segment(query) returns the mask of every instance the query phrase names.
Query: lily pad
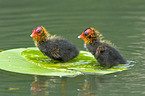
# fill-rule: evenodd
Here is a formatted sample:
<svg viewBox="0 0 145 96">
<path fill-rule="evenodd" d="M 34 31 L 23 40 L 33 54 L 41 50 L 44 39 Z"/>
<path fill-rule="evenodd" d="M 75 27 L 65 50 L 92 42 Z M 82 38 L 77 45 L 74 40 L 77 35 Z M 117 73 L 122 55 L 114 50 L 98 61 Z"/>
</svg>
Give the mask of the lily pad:
<svg viewBox="0 0 145 96">
<path fill-rule="evenodd" d="M 13 49 L 1 52 L 0 55 L 0 69 L 6 70 L 8 71 L 20 73 L 27 74 L 41 75 L 54 76 L 68 76 L 81 74 L 80 72 L 68 70 L 57 70 L 49 69 L 38 66 L 37 65 L 30 62 L 26 59 L 21 56 L 21 52 L 28 49 L 24 48 L 21 48 L 19 49 Z"/>
<path fill-rule="evenodd" d="M 91 54 L 92 53 L 90 53 L 86 51 L 80 51 L 80 53 L 78 57 L 65 63 L 54 60 L 51 59 L 46 56 L 44 56 L 36 47 L 33 47 L 29 48 L 25 48 L 13 49 L 5 51 L 0 52 L 0 69 L 1 69 L 14 72 L 26 74 L 42 75 L 53 76 L 70 76 L 79 75 L 83 73 L 88 74 L 102 74 L 100 75 L 112 73 L 120 71 L 127 70 L 129 66 L 127 65 L 121 65 L 115 66 L 111 68 L 107 69 L 103 68 L 100 66 L 99 65 Z"/>
</svg>

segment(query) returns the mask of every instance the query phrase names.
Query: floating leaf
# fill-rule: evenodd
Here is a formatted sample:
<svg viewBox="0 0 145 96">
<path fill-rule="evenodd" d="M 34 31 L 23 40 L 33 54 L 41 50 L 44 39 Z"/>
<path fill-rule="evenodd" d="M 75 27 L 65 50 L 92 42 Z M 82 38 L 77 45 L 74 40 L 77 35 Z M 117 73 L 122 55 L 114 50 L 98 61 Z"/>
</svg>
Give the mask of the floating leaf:
<svg viewBox="0 0 145 96">
<path fill-rule="evenodd" d="M 43 75 L 52 76 L 68 76 L 79 75 L 83 73 L 92 74 L 107 74 L 116 72 L 124 70 L 127 70 L 129 66 L 127 65 L 119 65 L 109 69 L 106 69 L 100 66 L 99 65 L 91 54 L 91 53 L 84 51 L 80 51 L 80 53 L 78 57 L 74 59 L 64 63 L 54 60 L 51 59 L 46 56 L 43 55 L 37 48 L 33 47 L 29 48 L 25 48 L 13 49 L 1 52 L 0 55 L 0 59 L 1 65 L 0 63 L 0 68 L 4 70 L 15 72 L 27 74 Z"/>
<path fill-rule="evenodd" d="M 49 69 L 67 69 L 65 70 L 70 69 L 83 68 L 92 67 L 90 68 L 95 68 L 96 64 L 97 66 L 98 64 L 92 55 L 88 52 L 84 51 L 80 51 L 80 55 L 76 58 L 74 58 L 74 59 L 67 62 L 61 62 L 54 60 L 51 59 L 46 56 L 43 55 L 42 52 L 41 53 L 38 49 L 34 49 L 30 48 L 26 50 L 24 50 L 21 54 L 22 56 L 32 63 L 37 65 L 41 67 L 43 67 Z"/>
<path fill-rule="evenodd" d="M 68 76 L 81 74 L 80 72 L 68 70 L 58 70 L 48 69 L 43 67 L 37 66 L 38 65 L 32 63 L 28 61 L 24 58 L 21 56 L 21 52 L 27 49 L 25 48 L 21 48 L 19 49 L 15 49 L 4 51 L 0 53 L 0 69 L 1 69 L 14 72 L 28 74 L 40 75 L 55 76 Z"/>
</svg>

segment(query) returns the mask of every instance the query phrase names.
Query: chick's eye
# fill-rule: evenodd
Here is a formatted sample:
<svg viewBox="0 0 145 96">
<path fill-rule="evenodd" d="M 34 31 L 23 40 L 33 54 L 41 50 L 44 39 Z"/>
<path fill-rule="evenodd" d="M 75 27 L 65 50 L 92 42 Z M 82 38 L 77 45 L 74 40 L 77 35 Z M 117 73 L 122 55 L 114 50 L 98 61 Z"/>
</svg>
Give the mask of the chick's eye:
<svg viewBox="0 0 145 96">
<path fill-rule="evenodd" d="M 40 34 L 41 32 L 39 29 L 37 33 Z"/>
<path fill-rule="evenodd" d="M 36 29 L 37 33 L 40 34 L 42 30 Z"/>
<path fill-rule="evenodd" d="M 88 32 L 84 32 L 84 35 L 87 36 L 88 34 Z"/>
</svg>

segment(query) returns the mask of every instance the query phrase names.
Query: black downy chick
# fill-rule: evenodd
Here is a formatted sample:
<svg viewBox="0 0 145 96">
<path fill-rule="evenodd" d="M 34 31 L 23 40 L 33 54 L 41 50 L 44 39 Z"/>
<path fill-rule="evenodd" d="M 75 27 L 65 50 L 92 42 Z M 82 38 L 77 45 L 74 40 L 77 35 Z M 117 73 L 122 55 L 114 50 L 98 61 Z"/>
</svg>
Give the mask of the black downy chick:
<svg viewBox="0 0 145 96">
<path fill-rule="evenodd" d="M 102 36 L 98 31 L 93 28 L 88 28 L 79 36 L 77 37 L 83 39 L 86 45 L 86 47 L 88 50 L 89 51 L 93 54 L 91 55 L 94 55 L 95 59 L 99 62 L 100 65 L 105 66 L 111 67 L 118 64 L 125 64 L 127 62 L 125 58 L 121 55 L 117 49 L 108 43 L 107 43 L 103 41 L 101 41 L 101 36 Z"/>
<path fill-rule="evenodd" d="M 31 38 L 32 36 L 35 44 L 43 54 L 55 60 L 57 60 L 61 62 L 66 62 L 78 56 L 79 52 L 77 48 L 70 42 L 62 38 L 55 36 L 50 36 L 50 35 L 42 25 L 41 27 L 37 27 L 32 31 Z"/>
</svg>

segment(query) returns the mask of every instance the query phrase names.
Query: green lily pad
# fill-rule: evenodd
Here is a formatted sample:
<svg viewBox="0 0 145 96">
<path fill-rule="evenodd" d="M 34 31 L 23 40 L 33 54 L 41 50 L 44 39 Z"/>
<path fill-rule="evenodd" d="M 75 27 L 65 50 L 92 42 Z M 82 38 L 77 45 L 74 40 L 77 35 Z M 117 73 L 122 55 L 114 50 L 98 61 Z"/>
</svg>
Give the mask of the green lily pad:
<svg viewBox="0 0 145 96">
<path fill-rule="evenodd" d="M 112 67 L 113 68 L 106 69 L 100 66 L 99 65 L 91 54 L 92 53 L 90 53 L 86 51 L 80 51 L 80 53 L 78 57 L 65 63 L 54 60 L 51 59 L 46 56 L 44 56 L 36 47 L 33 47 L 29 48 L 25 48 L 13 49 L 5 51 L 0 52 L 0 69 L 15 72 L 26 74 L 42 75 L 51 76 L 71 76 L 83 74 L 83 73 L 88 74 L 102 74 L 100 75 L 112 73 L 120 71 L 127 70 L 129 66 L 127 65 L 120 65 Z"/>
<path fill-rule="evenodd" d="M 68 70 L 57 70 L 49 69 L 38 66 L 37 65 L 30 62 L 26 59 L 21 56 L 21 52 L 23 52 L 23 51 L 28 49 L 24 48 L 21 48 L 19 49 L 15 49 L 4 51 L 0 53 L 0 69 L 6 70 L 8 71 L 20 73 L 27 74 L 41 75 L 54 76 L 69 76 L 81 74 L 80 72 Z"/>
</svg>

